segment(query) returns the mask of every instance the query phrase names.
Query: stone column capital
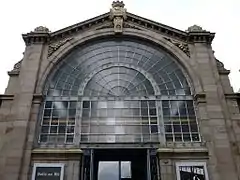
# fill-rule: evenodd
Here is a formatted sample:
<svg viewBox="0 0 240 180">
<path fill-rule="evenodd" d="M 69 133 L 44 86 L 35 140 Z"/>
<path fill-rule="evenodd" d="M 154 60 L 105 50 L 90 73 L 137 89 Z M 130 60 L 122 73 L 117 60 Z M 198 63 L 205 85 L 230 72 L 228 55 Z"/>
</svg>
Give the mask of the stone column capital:
<svg viewBox="0 0 240 180">
<path fill-rule="evenodd" d="M 50 37 L 50 32 L 48 28 L 41 26 L 38 27 L 34 29 L 35 30 L 30 32 L 30 33 L 23 34 L 22 36 L 24 41 L 27 46 L 33 44 L 43 44 L 49 41 Z"/>
<path fill-rule="evenodd" d="M 195 25 L 191 26 L 185 31 L 188 33 L 188 42 L 193 43 L 204 43 L 211 44 L 211 43 L 215 36 L 215 33 L 212 33 L 209 31 L 204 30 L 201 26 Z"/>
</svg>

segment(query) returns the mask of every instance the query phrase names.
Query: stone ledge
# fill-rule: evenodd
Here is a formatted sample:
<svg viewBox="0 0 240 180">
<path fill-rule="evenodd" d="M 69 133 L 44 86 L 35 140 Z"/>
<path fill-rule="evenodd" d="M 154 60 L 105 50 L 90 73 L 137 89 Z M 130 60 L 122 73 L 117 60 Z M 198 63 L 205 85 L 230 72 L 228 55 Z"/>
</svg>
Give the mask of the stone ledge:
<svg viewBox="0 0 240 180">
<path fill-rule="evenodd" d="M 83 154 L 82 150 L 78 148 L 37 148 L 32 150 L 31 155 L 33 160 L 41 160 L 45 161 L 49 160 L 53 161 L 64 160 L 78 160 L 82 157 L 81 154 Z"/>
<path fill-rule="evenodd" d="M 240 99 L 240 93 L 226 93 L 225 96 L 226 99 Z"/>
<path fill-rule="evenodd" d="M 208 159 L 209 157 L 209 153 L 207 148 L 205 147 L 200 147 L 198 148 L 159 148 L 157 149 L 157 153 L 160 157 L 164 159 L 164 158 L 177 159 L 202 159 L 200 158 Z"/>
<path fill-rule="evenodd" d="M 160 148 L 156 150 L 158 151 L 156 152 L 161 153 L 208 153 L 208 149 L 206 148 Z"/>
<path fill-rule="evenodd" d="M 13 100 L 14 99 L 14 95 L 10 94 L 0 94 L 0 101 L 5 100 Z"/>
<path fill-rule="evenodd" d="M 8 71 L 8 75 L 11 76 L 18 76 L 20 73 L 20 71 L 12 70 L 13 71 Z"/>
<path fill-rule="evenodd" d="M 55 149 L 37 148 L 38 149 L 33 149 L 32 152 L 32 154 L 81 154 L 83 153 L 81 149 L 75 149 L 77 148 L 69 149 Z"/>
<path fill-rule="evenodd" d="M 218 70 L 219 74 L 222 75 L 229 75 L 230 74 L 230 70 Z"/>
</svg>

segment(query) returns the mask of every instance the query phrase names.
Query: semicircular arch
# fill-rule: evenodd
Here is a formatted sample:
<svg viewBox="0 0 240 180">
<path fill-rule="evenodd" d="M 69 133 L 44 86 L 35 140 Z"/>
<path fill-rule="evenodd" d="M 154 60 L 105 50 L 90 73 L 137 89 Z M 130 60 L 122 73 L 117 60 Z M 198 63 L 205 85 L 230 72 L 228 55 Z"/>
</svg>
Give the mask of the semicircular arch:
<svg viewBox="0 0 240 180">
<path fill-rule="evenodd" d="M 201 92 L 202 90 L 200 82 L 198 76 L 194 71 L 191 64 L 191 59 L 174 45 L 169 42 L 159 35 L 154 37 L 143 31 L 139 31 L 138 33 L 135 32 L 139 30 L 136 30 L 128 29 L 124 32 L 123 37 L 128 36 L 142 39 L 143 41 L 145 40 L 150 41 L 160 46 L 169 53 L 175 57 L 180 65 L 180 67 L 187 76 L 188 82 L 191 86 L 193 92 Z M 77 37 L 71 40 L 61 47 L 60 49 L 53 53 L 53 54 L 49 59 L 49 63 L 46 67 L 46 69 L 45 73 L 40 76 L 41 78 L 39 82 L 37 90 L 38 92 L 42 92 L 44 85 L 47 80 L 52 69 L 61 62 L 62 59 L 74 49 L 89 41 L 93 41 L 96 39 L 104 37 L 111 37 L 113 36 L 113 32 L 107 29 L 103 29 L 105 30 L 98 30 L 94 33 L 89 32 L 81 35 L 81 37 Z"/>
</svg>

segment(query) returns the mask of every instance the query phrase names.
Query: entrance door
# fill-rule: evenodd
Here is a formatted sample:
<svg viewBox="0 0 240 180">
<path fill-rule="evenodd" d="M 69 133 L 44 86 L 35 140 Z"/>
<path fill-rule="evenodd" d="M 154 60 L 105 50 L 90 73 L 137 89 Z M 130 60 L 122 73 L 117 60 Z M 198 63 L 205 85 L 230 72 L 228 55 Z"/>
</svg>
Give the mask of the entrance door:
<svg viewBox="0 0 240 180">
<path fill-rule="evenodd" d="M 93 171 L 93 179 L 96 180 L 147 180 L 147 172 L 148 168 L 147 163 L 147 151 L 145 150 L 132 150 L 134 149 L 126 150 L 121 149 L 115 150 L 105 150 L 101 149 L 103 150 L 94 150 L 94 157 L 93 164 L 94 162 Z"/>
<path fill-rule="evenodd" d="M 132 167 L 131 161 L 100 161 L 98 162 L 97 179 L 100 180 L 120 180 L 118 179 L 125 180 L 131 180 L 132 178 L 132 172 L 131 165 Z"/>
<path fill-rule="evenodd" d="M 158 180 L 159 175 L 160 171 L 158 163 L 159 161 L 156 155 L 156 151 L 148 149 L 89 149 L 84 151 L 84 155 L 81 162 L 85 165 L 82 168 L 81 175 L 80 179 L 87 180 Z"/>
</svg>

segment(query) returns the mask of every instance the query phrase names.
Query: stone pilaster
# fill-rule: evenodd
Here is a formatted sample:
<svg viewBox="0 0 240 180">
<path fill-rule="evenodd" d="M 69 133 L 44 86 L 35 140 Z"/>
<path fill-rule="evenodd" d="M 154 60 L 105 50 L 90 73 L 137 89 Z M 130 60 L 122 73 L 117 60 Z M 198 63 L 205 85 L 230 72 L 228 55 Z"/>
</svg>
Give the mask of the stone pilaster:
<svg viewBox="0 0 240 180">
<path fill-rule="evenodd" d="M 0 132 L 0 136 L 3 140 L 3 144 L 0 150 L 1 157 L 0 166 L 4 169 L 1 169 L 3 173 L 0 177 L 1 180 L 19 180 L 22 169 L 23 159 L 28 158 L 24 155 L 27 151 L 26 147 L 27 143 L 26 139 L 29 132 L 30 125 L 29 122 L 32 106 L 32 102 L 36 84 L 38 76 L 39 67 L 42 59 L 42 54 L 44 54 L 46 41 L 48 43 L 49 32 L 47 28 L 42 27 L 38 27 L 32 32 L 23 35 L 23 38 L 26 44 L 26 47 L 23 59 L 21 63 L 21 72 L 19 75 L 18 80 L 19 84 L 15 93 L 10 112 L 8 116 L 0 119 L 0 127 L 2 127 L 2 123 L 5 123 L 6 127 L 4 132 Z"/>
<path fill-rule="evenodd" d="M 198 26 L 194 26 L 188 29 L 190 47 L 191 59 L 197 63 L 198 74 L 199 74 L 201 78 L 201 82 L 206 96 L 206 103 L 202 103 L 198 104 L 198 109 L 200 125 L 200 129 L 203 135 L 203 137 L 206 141 L 209 152 L 209 174 L 212 174 L 210 179 L 217 180 L 221 180 L 230 179 L 237 180 L 236 165 L 234 161 L 232 149 L 230 149 L 230 140 L 229 136 L 228 131 L 229 130 L 226 125 L 228 120 L 227 113 L 224 109 L 226 108 L 226 103 L 224 100 L 224 93 L 220 81 L 220 79 L 216 61 L 211 47 L 211 40 L 213 35 L 214 34 L 204 30 Z"/>
</svg>

